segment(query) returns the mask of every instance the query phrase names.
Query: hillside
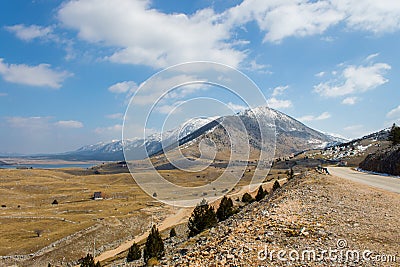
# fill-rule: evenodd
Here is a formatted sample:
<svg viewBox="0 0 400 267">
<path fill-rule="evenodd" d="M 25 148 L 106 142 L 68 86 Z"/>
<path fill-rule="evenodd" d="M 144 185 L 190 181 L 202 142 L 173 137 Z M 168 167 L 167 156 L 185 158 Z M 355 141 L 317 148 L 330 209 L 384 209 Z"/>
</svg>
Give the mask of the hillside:
<svg viewBox="0 0 400 267">
<path fill-rule="evenodd" d="M 335 163 L 341 162 L 349 166 L 358 167 L 361 162 L 370 154 L 372 154 L 380 150 L 383 150 L 389 147 L 391 142 L 388 139 L 390 129 L 387 128 L 364 136 L 350 141 L 332 145 L 325 147 L 327 148 L 321 149 L 311 150 L 301 154 L 299 157 L 306 157 L 312 159 L 321 159 L 330 161 L 332 163 L 337 162 Z"/>
<path fill-rule="evenodd" d="M 360 163 L 359 167 L 364 170 L 400 176 L 400 145 L 395 145 L 397 146 L 390 147 L 382 150 L 378 150 L 377 152 L 370 154 Z"/>
<path fill-rule="evenodd" d="M 167 239 L 167 256 L 164 262 L 174 266 L 205 266 L 211 263 L 223 266 L 286 266 L 290 263 L 296 266 L 355 266 L 354 259 L 349 254 L 347 263 L 345 258 L 326 257 L 321 260 L 321 250 L 336 250 L 345 254 L 349 251 L 360 251 L 360 259 L 356 266 L 396 266 L 388 263 L 375 262 L 361 258 L 363 251 L 368 250 L 375 255 L 396 255 L 398 251 L 398 240 L 400 225 L 398 218 L 400 214 L 397 208 L 400 204 L 398 195 L 340 179 L 336 177 L 321 175 L 311 172 L 292 179 L 280 190 L 265 200 L 248 205 L 239 213 L 225 221 L 220 223 L 214 228 L 186 241 L 184 237 L 186 231 L 182 230 L 174 240 Z M 295 260 L 298 255 L 300 260 L 289 261 L 289 254 L 283 255 L 287 260 L 281 262 L 276 255 L 279 250 L 299 252 L 291 254 Z M 315 251 L 316 259 L 301 261 L 302 251 Z"/>
</svg>

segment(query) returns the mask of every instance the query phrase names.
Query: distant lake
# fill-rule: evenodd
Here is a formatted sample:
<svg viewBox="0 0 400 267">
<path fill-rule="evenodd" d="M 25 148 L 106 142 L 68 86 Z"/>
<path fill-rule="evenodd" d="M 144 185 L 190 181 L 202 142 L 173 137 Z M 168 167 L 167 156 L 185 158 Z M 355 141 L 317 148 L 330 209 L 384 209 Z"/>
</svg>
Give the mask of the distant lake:
<svg viewBox="0 0 400 267">
<path fill-rule="evenodd" d="M 98 164 L 90 163 L 77 164 L 71 163 L 69 164 L 28 164 L 8 165 L 0 165 L 0 169 L 7 169 L 26 168 L 41 169 L 50 169 L 69 168 L 80 168 L 84 169 L 92 167 Z"/>
</svg>

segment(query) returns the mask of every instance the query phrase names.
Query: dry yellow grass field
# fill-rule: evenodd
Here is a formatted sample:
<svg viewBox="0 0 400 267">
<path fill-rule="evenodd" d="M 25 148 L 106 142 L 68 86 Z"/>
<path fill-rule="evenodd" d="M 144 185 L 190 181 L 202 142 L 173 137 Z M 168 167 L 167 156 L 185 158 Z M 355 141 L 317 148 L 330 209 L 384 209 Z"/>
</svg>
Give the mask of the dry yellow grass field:
<svg viewBox="0 0 400 267">
<path fill-rule="evenodd" d="M 0 265 L 41 266 L 50 263 L 60 265 L 75 261 L 88 253 L 93 254 L 94 247 L 96 255 L 116 247 L 125 241 L 130 240 L 149 229 L 152 219 L 155 223 L 160 222 L 173 212 L 173 208 L 155 201 L 138 187 L 129 173 L 107 173 L 100 168 L 100 174 L 96 174 L 92 171 L 57 169 L 52 170 L 36 169 L 19 170 L 11 169 L 0 169 L 0 239 Z M 216 167 L 210 167 L 201 172 L 193 173 L 184 172 L 179 170 L 159 170 L 160 174 L 173 183 L 188 186 L 201 186 L 215 179 L 224 170 Z M 255 167 L 251 166 L 245 170 L 244 175 L 238 186 L 248 185 Z M 282 171 L 278 172 L 273 170 L 266 180 L 271 180 L 280 176 L 285 176 Z M 104 199 L 100 200 L 92 200 L 94 192 L 102 192 Z M 59 204 L 52 204 L 55 199 Z"/>
<path fill-rule="evenodd" d="M 25 255 L 39 251 L 32 260 L 40 261 L 41 259 L 56 262 L 75 260 L 88 252 L 92 252 L 94 244 L 100 251 L 108 248 L 107 244 L 131 237 L 141 232 L 148 227 L 149 217 L 153 213 L 162 219 L 161 204 L 156 203 L 139 188 L 129 174 L 87 175 L 73 175 L 60 170 L 10 170 L 2 169 L 0 173 L 0 226 L 0 255 Z M 94 192 L 102 192 L 104 199 L 100 200 L 92 200 Z M 51 203 L 57 199 L 57 206 Z"/>
</svg>

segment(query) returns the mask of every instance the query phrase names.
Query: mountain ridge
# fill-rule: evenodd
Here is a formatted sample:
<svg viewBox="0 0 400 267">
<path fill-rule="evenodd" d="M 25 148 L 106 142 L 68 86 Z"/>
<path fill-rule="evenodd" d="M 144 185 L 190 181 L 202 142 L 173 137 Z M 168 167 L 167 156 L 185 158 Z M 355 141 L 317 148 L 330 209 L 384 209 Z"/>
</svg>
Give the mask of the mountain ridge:
<svg viewBox="0 0 400 267">
<path fill-rule="evenodd" d="M 163 133 L 156 133 L 149 136 L 145 139 L 135 138 L 136 139 L 114 140 L 110 142 L 100 142 L 80 147 L 76 150 L 63 153 L 47 155 L 39 155 L 46 158 L 69 160 L 89 160 L 112 161 L 120 161 L 125 159 L 124 154 L 129 154 L 129 160 L 142 159 L 152 155 L 163 153 L 163 149 L 167 148 L 177 142 L 181 145 L 195 139 L 216 128 L 221 121 L 229 116 L 236 117 L 240 117 L 247 128 L 256 122 L 257 117 L 267 122 L 266 126 L 270 127 L 274 127 L 276 134 L 276 156 L 281 156 L 288 155 L 310 149 L 322 148 L 342 143 L 348 140 L 342 140 L 338 138 L 313 129 L 292 117 L 274 109 L 265 106 L 262 106 L 251 109 L 245 110 L 234 115 L 208 118 L 196 118 L 189 120 L 178 127 Z M 249 136 L 253 135 L 252 144 L 256 146 L 260 146 L 258 138 L 259 133 L 250 128 Z M 274 123 L 270 122 L 274 119 Z"/>
</svg>

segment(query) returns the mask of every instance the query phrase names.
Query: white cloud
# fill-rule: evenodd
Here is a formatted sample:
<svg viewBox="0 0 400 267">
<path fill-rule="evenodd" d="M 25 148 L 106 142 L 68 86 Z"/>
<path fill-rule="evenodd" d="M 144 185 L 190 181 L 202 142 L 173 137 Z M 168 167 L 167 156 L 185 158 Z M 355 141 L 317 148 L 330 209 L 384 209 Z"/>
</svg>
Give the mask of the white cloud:
<svg viewBox="0 0 400 267">
<path fill-rule="evenodd" d="M 323 70 L 322 72 L 320 72 L 314 75 L 317 77 L 322 77 L 326 74 Z"/>
<path fill-rule="evenodd" d="M 352 0 L 333 0 L 333 4 L 338 10 L 346 15 L 346 22 L 348 27 L 352 29 L 368 31 L 375 33 L 392 32 L 400 29 L 400 2 L 391 0 L 381 0 L 377 1 L 371 0 L 356 1 Z"/>
<path fill-rule="evenodd" d="M 256 22 L 260 30 L 264 35 L 264 42 L 279 43 L 287 37 L 302 37 L 325 33 L 329 28 L 339 24 L 344 25 L 351 30 L 359 30 L 377 33 L 393 32 L 400 29 L 400 5 L 398 1 L 390 0 L 375 1 L 371 0 L 360 1 L 348 0 L 288 0 L 276 1 L 254 0 L 244 0 L 238 5 L 219 13 L 210 8 L 203 9 L 189 15 L 181 13 L 164 13 L 151 7 L 151 0 L 116 0 L 111 2 L 106 0 L 78 0 L 65 2 L 58 11 L 58 18 L 64 26 L 78 31 L 79 38 L 86 41 L 115 49 L 105 58 L 113 62 L 146 65 L 158 68 L 193 60 L 208 60 L 220 62 L 236 67 L 244 61 L 248 54 L 245 47 L 250 41 L 237 39 L 236 30 L 245 28 L 247 23 Z M 253 71 L 268 72 L 263 65 L 253 60 L 242 65 Z M 333 37 L 321 36 L 322 40 L 333 41 Z"/>
<path fill-rule="evenodd" d="M 230 9 L 225 12 L 229 22 L 234 25 L 243 25 L 252 21 L 256 21 L 260 29 L 265 32 L 264 41 L 279 43 L 285 38 L 290 37 L 301 37 L 324 33 L 329 28 L 339 23 L 343 23 L 350 29 L 367 31 L 380 34 L 378 33 L 392 32 L 400 29 L 400 2 L 391 0 L 374 1 L 374 0 L 357 1 L 351 0 L 323 0 L 319 1 L 299 0 L 267 1 L 263 0 L 245 0 L 239 5 Z M 323 37 L 327 41 L 333 41 L 332 37 Z"/>
<path fill-rule="evenodd" d="M 116 124 L 111 126 L 105 127 L 99 127 L 94 130 L 97 134 L 109 133 L 113 134 L 117 133 L 121 135 L 123 126 L 120 124 Z"/>
<path fill-rule="evenodd" d="M 391 118 L 400 118 L 400 104 L 399 106 L 393 109 L 386 114 L 386 117 Z"/>
<path fill-rule="evenodd" d="M 232 24 L 241 25 L 254 20 L 262 31 L 266 32 L 264 41 L 279 43 L 285 38 L 292 36 L 300 37 L 323 33 L 329 27 L 338 23 L 344 18 L 344 14 L 333 7 L 330 2 L 326 1 L 311 2 L 304 0 L 264 1 L 266 0 L 245 0 L 239 5 L 225 12 Z"/>
<path fill-rule="evenodd" d="M 56 153 L 68 151 L 75 149 L 79 146 L 86 144 L 94 140 L 92 134 L 90 137 L 83 135 L 84 130 L 78 130 L 83 124 L 77 121 L 57 121 L 54 117 L 46 116 L 35 116 L 27 117 L 16 116 L 12 117 L 5 117 L 4 121 L 0 120 L 0 124 L 6 128 L 7 132 L 3 131 L 0 133 L 6 141 L 2 147 L 10 151 L 15 151 L 21 153 Z"/>
<path fill-rule="evenodd" d="M 248 65 L 245 69 L 252 71 L 259 72 L 257 73 L 272 74 L 273 72 L 267 69 L 271 67 L 270 65 L 262 64 L 257 63 L 256 60 L 251 60 Z"/>
<path fill-rule="evenodd" d="M 52 70 L 50 64 L 40 64 L 35 66 L 31 66 L 23 64 L 12 64 L 4 63 L 4 59 L 0 58 L 0 74 L 3 78 L 5 80 L 12 83 L 22 84 L 32 86 L 43 87 L 60 88 L 64 80 L 68 77 L 72 75 L 66 71 L 58 71 Z"/>
<path fill-rule="evenodd" d="M 68 121 L 59 121 L 55 123 L 56 126 L 64 128 L 82 128 L 84 126 L 82 122 L 78 121 L 70 120 L 66 120 Z"/>
<path fill-rule="evenodd" d="M 272 96 L 275 97 L 284 93 L 284 91 L 285 91 L 290 87 L 287 85 L 285 86 L 281 86 L 275 87 L 273 91 Z"/>
<path fill-rule="evenodd" d="M 168 105 L 168 104 L 156 106 L 155 111 L 156 111 L 162 114 L 175 114 L 182 111 L 179 107 L 178 108 L 179 103 L 174 103 L 176 104 Z"/>
<path fill-rule="evenodd" d="M 342 104 L 349 105 L 353 105 L 357 103 L 358 99 L 357 97 L 348 97 L 344 99 L 343 98 Z"/>
<path fill-rule="evenodd" d="M 358 138 L 366 135 L 374 131 L 368 130 L 367 130 L 364 125 L 358 124 L 354 125 L 350 125 L 343 128 L 344 131 L 346 136 L 348 136 L 351 138 Z"/>
<path fill-rule="evenodd" d="M 6 26 L 5 29 L 13 33 L 20 39 L 24 41 L 30 41 L 36 38 L 40 38 L 47 37 L 52 33 L 52 28 L 50 27 L 44 27 L 36 25 L 32 25 L 26 26 L 22 24 L 18 24 L 16 25 L 10 26 Z"/>
<path fill-rule="evenodd" d="M 358 66 L 350 65 L 345 68 L 339 76 L 339 78 L 330 80 L 319 84 L 314 87 L 314 91 L 323 96 L 328 97 L 332 97 L 345 96 L 345 95 L 362 93 L 375 88 L 388 82 L 384 75 L 386 71 L 391 69 L 391 66 L 385 63 L 377 63 L 364 66 Z"/>
<path fill-rule="evenodd" d="M 125 139 L 136 138 L 141 138 L 144 136 L 144 132 L 143 125 L 133 124 L 126 125 L 124 126 L 121 124 L 114 124 L 114 125 L 103 127 L 98 127 L 94 129 L 94 132 L 98 138 L 98 139 L 103 140 L 121 140 L 122 138 L 122 131 L 124 131 L 124 137 Z M 146 135 L 150 135 L 157 132 L 156 130 L 150 128 L 146 128 L 146 132 L 145 130 Z"/>
<path fill-rule="evenodd" d="M 123 93 L 132 92 L 136 91 L 138 87 L 136 83 L 133 81 L 123 81 L 125 82 L 120 82 L 113 85 L 108 88 L 109 91 L 113 93 L 119 94 Z"/>
<path fill-rule="evenodd" d="M 325 120 L 331 117 L 331 114 L 327 112 L 323 112 L 323 113 L 317 116 L 313 115 L 309 115 L 303 116 L 298 119 L 299 120 L 303 122 L 314 121 Z"/>
<path fill-rule="evenodd" d="M 368 61 L 373 61 L 371 60 L 379 56 L 379 53 L 375 53 L 373 54 L 372 54 L 366 57 L 365 61 L 370 62 Z"/>
<path fill-rule="evenodd" d="M 50 124 L 49 121 L 52 117 L 42 117 L 38 116 L 28 117 L 21 117 L 17 116 L 15 117 L 6 117 L 6 120 L 9 126 L 15 128 L 28 128 L 45 129 L 49 128 Z"/>
<path fill-rule="evenodd" d="M 237 113 L 245 110 L 249 108 L 250 107 L 242 106 L 244 105 L 235 104 L 231 102 L 230 101 L 227 105 L 227 107 L 233 111 L 235 113 Z"/>
<path fill-rule="evenodd" d="M 267 103 L 270 108 L 279 109 L 289 108 L 292 107 L 292 102 L 289 100 L 280 100 L 273 97 L 269 99 L 268 98 Z"/>
<path fill-rule="evenodd" d="M 156 76 L 151 79 L 140 85 L 141 90 L 138 90 L 133 99 L 134 103 L 142 106 L 155 103 L 159 101 L 175 101 L 176 99 L 180 99 L 197 91 L 198 90 L 206 90 L 210 88 L 209 86 L 205 86 L 203 82 L 206 82 L 206 80 L 199 80 L 196 76 L 183 74 L 176 74 L 166 78 L 162 77 L 156 77 Z M 161 98 L 159 97 L 164 96 Z"/>
<path fill-rule="evenodd" d="M 105 116 L 106 118 L 113 119 L 122 119 L 124 115 L 125 114 L 119 113 L 115 113 L 113 114 L 109 114 Z"/>
<path fill-rule="evenodd" d="M 22 117 L 16 116 L 14 117 L 6 117 L 6 120 L 9 126 L 14 128 L 18 128 L 41 129 L 53 129 L 54 127 L 69 128 L 83 128 L 83 123 L 78 121 L 72 120 L 61 120 L 56 122 L 52 122 L 53 118 L 49 116 L 41 117 L 42 116 Z"/>
<path fill-rule="evenodd" d="M 246 57 L 245 53 L 234 49 L 232 44 L 228 41 L 231 37 L 230 27 L 222 22 L 220 14 L 215 14 L 212 9 L 202 9 L 191 15 L 179 13 L 167 14 L 151 8 L 149 0 L 136 1 L 124 0 L 116 0 L 111 2 L 107 0 L 89 0 L 83 1 L 79 0 L 66 2 L 59 10 L 58 17 L 64 26 L 78 30 L 78 35 L 81 39 L 94 43 L 118 48 L 114 53 L 106 58 L 114 62 L 146 65 L 158 68 L 186 61 L 197 60 L 210 60 L 236 66 Z"/>
</svg>

